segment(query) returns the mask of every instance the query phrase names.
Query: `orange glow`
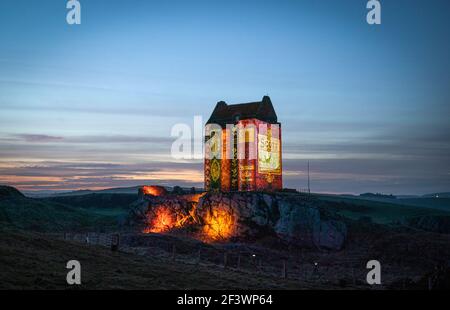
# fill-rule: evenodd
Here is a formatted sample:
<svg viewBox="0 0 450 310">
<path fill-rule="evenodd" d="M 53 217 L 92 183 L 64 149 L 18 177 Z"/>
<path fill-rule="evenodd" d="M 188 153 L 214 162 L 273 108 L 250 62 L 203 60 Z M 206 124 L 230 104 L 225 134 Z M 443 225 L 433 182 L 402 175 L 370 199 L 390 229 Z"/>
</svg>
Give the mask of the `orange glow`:
<svg viewBox="0 0 450 310">
<path fill-rule="evenodd" d="M 218 205 L 200 216 L 197 212 L 197 207 L 199 200 L 205 193 L 191 194 L 183 195 L 183 199 L 189 204 L 189 210 L 177 208 L 172 205 L 170 196 L 159 205 L 153 205 L 147 214 L 147 227 L 141 232 L 146 233 L 166 233 L 194 225 L 202 225 L 201 233 L 197 236 L 205 242 L 227 241 L 236 234 L 236 217 L 231 210 L 226 207 Z M 175 199 L 174 202 L 179 201 Z"/>
<path fill-rule="evenodd" d="M 205 234 L 210 241 L 224 241 L 232 237 L 235 231 L 235 218 L 233 214 L 223 209 L 215 209 L 206 213 L 204 220 L 205 224 L 203 230 Z"/>
<path fill-rule="evenodd" d="M 165 188 L 160 186 L 144 186 L 143 185 L 142 190 L 144 194 L 145 195 L 162 196 L 166 194 L 167 192 Z"/>
<path fill-rule="evenodd" d="M 146 233 L 161 233 L 168 232 L 174 229 L 185 227 L 187 225 L 192 221 L 195 221 L 195 205 L 189 212 L 189 214 L 182 214 L 184 213 L 174 211 L 173 209 L 165 206 L 156 206 L 147 216 L 147 227 L 141 232 Z"/>
<path fill-rule="evenodd" d="M 175 221 L 172 213 L 166 208 L 157 208 L 155 211 L 154 216 L 152 216 L 149 220 L 149 226 L 143 230 L 143 233 L 159 233 L 166 232 L 173 228 L 177 226 L 177 225 L 176 221 Z"/>
<path fill-rule="evenodd" d="M 204 193 L 194 194 L 190 194 L 186 195 L 187 200 L 191 202 L 193 202 L 197 204 L 198 203 L 200 198 L 204 196 L 206 193 L 205 191 Z"/>
</svg>

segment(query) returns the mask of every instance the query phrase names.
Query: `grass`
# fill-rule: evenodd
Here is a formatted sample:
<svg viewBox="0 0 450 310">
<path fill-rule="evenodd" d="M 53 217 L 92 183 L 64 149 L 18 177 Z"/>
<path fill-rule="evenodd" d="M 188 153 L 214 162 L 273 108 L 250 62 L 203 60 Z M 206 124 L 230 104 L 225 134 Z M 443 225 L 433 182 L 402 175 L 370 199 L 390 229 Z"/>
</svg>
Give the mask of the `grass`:
<svg viewBox="0 0 450 310">
<path fill-rule="evenodd" d="M 89 230 L 96 231 L 118 230 L 118 218 L 127 214 L 127 205 L 120 207 L 113 205 L 111 207 L 105 206 L 93 207 L 93 205 L 86 205 L 86 207 L 80 207 L 73 204 L 69 204 L 69 201 L 61 202 L 56 200 L 44 199 L 36 199 L 19 196 L 15 196 L 0 199 L 0 223 L 5 226 L 13 227 L 18 229 L 42 232 L 73 231 L 85 231 Z"/>
<path fill-rule="evenodd" d="M 94 208 L 97 209 L 107 209 L 126 210 L 129 205 L 137 199 L 137 192 L 134 194 L 107 194 L 109 193 L 100 194 L 96 193 L 84 195 L 79 195 L 42 198 L 38 199 L 38 200 L 46 202 L 52 202 L 59 203 L 79 208 L 88 209 Z"/>
<path fill-rule="evenodd" d="M 45 233 L 85 231 L 118 231 L 118 218 L 128 213 L 128 205 L 136 199 L 136 195 L 118 194 L 99 194 L 33 199 L 5 189 L 0 189 L 0 225 L 0 289 L 71 289 L 65 282 L 67 271 L 65 267 L 67 261 L 74 259 L 79 260 L 82 266 L 82 284 L 81 289 L 294 289 L 323 288 L 321 283 L 301 282 L 292 279 L 286 280 L 273 275 L 237 271 L 204 264 L 197 266 L 179 260 L 174 262 L 166 257 L 155 255 L 155 248 L 151 245 L 147 256 L 113 252 L 106 248 L 55 239 Z M 448 236 L 414 231 L 403 232 L 389 226 L 350 221 L 347 248 L 341 252 L 331 253 L 313 252 L 304 258 L 302 251 L 300 263 L 319 261 L 326 267 L 328 259 L 333 268 L 325 270 L 332 280 L 336 277 L 333 267 L 340 268 L 339 275 L 350 275 L 348 260 L 381 258 L 389 272 L 386 276 L 391 280 L 404 273 L 404 263 L 411 267 L 411 276 L 419 277 L 435 264 L 436 259 L 449 260 Z M 411 205 L 346 197 L 319 195 L 316 203 L 322 208 L 351 219 L 369 217 L 376 223 L 384 224 L 410 217 L 425 215 L 450 215 L 448 211 Z M 188 244 L 184 241 L 176 248 L 180 253 Z M 324 288 L 336 288 L 334 282 Z"/>
<path fill-rule="evenodd" d="M 302 288 L 298 282 L 256 274 L 244 273 L 213 267 L 187 265 L 180 262 L 174 262 L 155 257 L 144 257 L 131 254 L 112 252 L 105 248 L 85 245 L 51 238 L 42 234 L 16 231 L 2 228 L 0 242 L 0 289 L 66 289 L 70 288 L 85 289 L 298 289 Z M 66 275 L 68 271 L 65 267 L 67 262 L 73 259 L 78 260 L 81 265 L 81 276 L 82 286 L 72 287 L 66 284 Z"/>
<path fill-rule="evenodd" d="M 421 216 L 450 216 L 450 209 L 447 210 L 443 208 L 433 208 L 433 204 L 429 207 L 424 207 L 422 201 L 420 204 L 416 201 L 416 205 L 407 204 L 400 199 L 398 203 L 362 199 L 358 198 L 326 195 L 317 195 L 317 198 L 321 201 L 326 203 L 326 207 L 331 211 L 336 211 L 339 215 L 356 220 L 363 217 L 370 217 L 373 222 L 381 224 L 388 224 L 409 218 Z"/>
<path fill-rule="evenodd" d="M 426 208 L 438 209 L 446 211 L 450 211 L 450 198 L 432 198 L 426 197 L 428 198 L 412 198 L 398 199 L 398 204 L 413 206 L 416 206 Z"/>
</svg>

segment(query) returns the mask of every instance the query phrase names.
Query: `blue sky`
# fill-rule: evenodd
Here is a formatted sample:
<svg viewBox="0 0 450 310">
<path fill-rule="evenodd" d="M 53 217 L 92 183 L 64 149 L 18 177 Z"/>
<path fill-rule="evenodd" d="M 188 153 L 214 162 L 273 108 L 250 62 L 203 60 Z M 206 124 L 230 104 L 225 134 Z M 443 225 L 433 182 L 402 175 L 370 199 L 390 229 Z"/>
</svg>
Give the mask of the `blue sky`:
<svg viewBox="0 0 450 310">
<path fill-rule="evenodd" d="M 219 99 L 234 103 L 260 100 L 266 94 L 270 95 L 283 128 L 285 187 L 306 187 L 305 169 L 307 161 L 311 162 L 313 191 L 356 193 L 369 191 L 399 194 L 418 194 L 450 190 L 450 98 L 449 23 L 450 3 L 446 1 L 382 1 L 382 25 L 368 26 L 366 18 L 366 0 L 332 1 L 125 1 L 82 0 L 82 25 L 70 26 L 66 23 L 66 0 L 22 1 L 1 0 L 0 5 L 0 183 L 13 185 L 25 190 L 62 190 L 136 185 L 147 183 L 202 185 L 202 161 L 176 161 L 170 157 L 171 127 L 180 122 L 192 124 L 194 115 L 202 115 L 206 120 Z"/>
</svg>

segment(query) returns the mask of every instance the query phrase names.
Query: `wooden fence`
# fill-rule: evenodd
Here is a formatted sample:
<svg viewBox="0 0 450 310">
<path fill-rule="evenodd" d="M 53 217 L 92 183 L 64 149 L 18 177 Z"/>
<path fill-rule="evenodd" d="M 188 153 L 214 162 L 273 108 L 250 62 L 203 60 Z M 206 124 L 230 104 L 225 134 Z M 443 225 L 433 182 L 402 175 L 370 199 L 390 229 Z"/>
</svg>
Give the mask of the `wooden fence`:
<svg viewBox="0 0 450 310">
<path fill-rule="evenodd" d="M 179 249 L 176 244 L 156 244 L 152 246 L 131 246 L 125 242 L 121 242 L 123 237 L 118 233 L 64 233 L 61 237 L 68 241 L 73 241 L 83 243 L 87 245 L 100 246 L 108 248 L 114 251 L 126 252 L 141 255 L 156 255 L 155 248 L 158 248 L 161 252 L 166 253 L 162 256 L 165 261 L 169 261 L 197 266 L 206 266 L 216 268 L 227 269 L 243 273 L 255 273 L 278 277 L 285 279 L 308 281 L 318 281 L 325 280 L 329 281 L 329 274 L 333 273 L 328 266 L 323 265 L 316 262 L 294 262 L 283 256 L 277 257 L 265 257 L 261 254 L 255 255 L 248 251 L 216 249 L 211 247 L 199 247 L 196 249 Z M 363 284 L 363 274 L 356 274 L 355 267 L 350 264 L 345 264 L 348 265 L 345 272 L 340 273 L 345 276 L 347 284 L 354 286 L 358 284 Z M 137 248 L 148 248 L 148 250 L 143 252 L 136 251 Z M 338 283 L 342 280 L 337 275 L 333 282 Z"/>
<path fill-rule="evenodd" d="M 112 251 L 118 251 L 120 248 L 120 234 L 116 233 L 115 234 L 103 233 L 94 233 L 91 232 L 87 233 L 63 233 L 63 239 L 69 241 L 74 241 L 84 243 L 89 245 L 93 245 L 106 247 L 111 248 Z"/>
</svg>

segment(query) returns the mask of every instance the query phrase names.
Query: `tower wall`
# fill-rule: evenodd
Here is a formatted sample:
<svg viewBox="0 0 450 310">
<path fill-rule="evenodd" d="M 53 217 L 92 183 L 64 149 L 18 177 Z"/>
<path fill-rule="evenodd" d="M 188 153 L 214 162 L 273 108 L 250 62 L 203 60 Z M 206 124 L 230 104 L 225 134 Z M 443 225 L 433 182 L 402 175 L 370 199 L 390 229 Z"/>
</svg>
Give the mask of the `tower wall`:
<svg viewBox="0 0 450 310">
<path fill-rule="evenodd" d="M 204 140 L 210 142 L 205 144 L 205 166 L 204 170 L 205 178 L 205 189 L 208 191 L 276 191 L 282 189 L 282 149 L 281 128 L 280 124 L 272 124 L 256 119 L 247 119 L 236 122 L 235 129 L 228 132 L 226 128 L 221 128 L 215 131 L 217 136 L 211 135 L 211 128 L 207 127 L 205 131 L 207 134 Z"/>
</svg>

